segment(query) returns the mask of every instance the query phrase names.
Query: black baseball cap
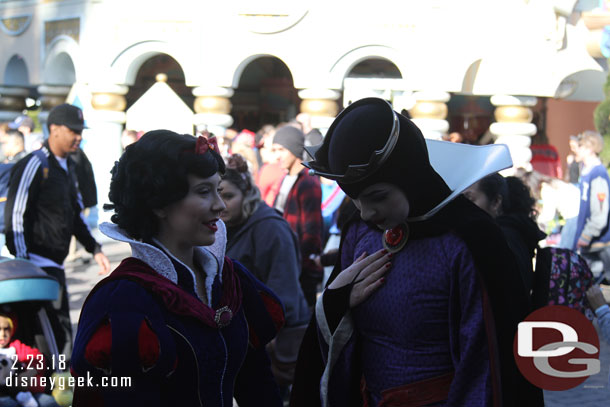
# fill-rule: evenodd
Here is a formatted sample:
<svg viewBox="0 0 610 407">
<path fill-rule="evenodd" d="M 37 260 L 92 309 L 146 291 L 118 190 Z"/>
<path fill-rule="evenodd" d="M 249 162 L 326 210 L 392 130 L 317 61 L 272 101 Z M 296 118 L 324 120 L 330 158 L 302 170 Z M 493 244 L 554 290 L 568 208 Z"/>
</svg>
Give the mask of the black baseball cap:
<svg viewBox="0 0 610 407">
<path fill-rule="evenodd" d="M 81 109 L 75 106 L 68 104 L 62 104 L 51 109 L 47 121 L 47 127 L 53 124 L 60 125 L 64 125 L 74 131 L 81 131 L 86 128 L 84 121 L 83 113 Z"/>
</svg>

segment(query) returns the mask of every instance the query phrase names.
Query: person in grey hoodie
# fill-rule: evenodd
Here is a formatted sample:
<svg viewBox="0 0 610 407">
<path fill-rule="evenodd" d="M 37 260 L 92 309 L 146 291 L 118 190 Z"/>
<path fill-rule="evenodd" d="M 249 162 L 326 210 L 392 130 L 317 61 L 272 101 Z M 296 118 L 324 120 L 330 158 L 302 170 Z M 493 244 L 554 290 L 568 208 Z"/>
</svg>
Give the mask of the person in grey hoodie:
<svg viewBox="0 0 610 407">
<path fill-rule="evenodd" d="M 248 170 L 247 163 L 239 154 L 229 157 L 226 170 L 220 185 L 220 194 L 227 208 L 220 215 L 227 228 L 227 255 L 241 263 L 274 292 L 284 304 L 285 310 L 286 325 L 279 333 L 269 352 L 272 360 L 272 369 L 280 386 L 290 384 L 302 335 L 310 317 L 310 311 L 299 282 L 301 264 L 299 244 L 297 237 L 281 214 L 261 200 L 260 193 Z"/>
</svg>

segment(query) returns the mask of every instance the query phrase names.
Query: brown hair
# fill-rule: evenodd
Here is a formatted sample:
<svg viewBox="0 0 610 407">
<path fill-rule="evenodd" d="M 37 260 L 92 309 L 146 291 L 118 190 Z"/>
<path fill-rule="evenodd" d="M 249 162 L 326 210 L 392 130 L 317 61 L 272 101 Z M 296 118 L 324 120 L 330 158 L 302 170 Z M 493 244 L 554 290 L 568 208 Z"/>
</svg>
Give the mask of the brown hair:
<svg viewBox="0 0 610 407">
<path fill-rule="evenodd" d="M 595 153 L 599 155 L 603 149 L 604 142 L 602 137 L 600 133 L 593 131 L 587 130 L 581 133 L 580 133 L 578 137 L 579 145 L 585 145 L 592 149 Z"/>
</svg>

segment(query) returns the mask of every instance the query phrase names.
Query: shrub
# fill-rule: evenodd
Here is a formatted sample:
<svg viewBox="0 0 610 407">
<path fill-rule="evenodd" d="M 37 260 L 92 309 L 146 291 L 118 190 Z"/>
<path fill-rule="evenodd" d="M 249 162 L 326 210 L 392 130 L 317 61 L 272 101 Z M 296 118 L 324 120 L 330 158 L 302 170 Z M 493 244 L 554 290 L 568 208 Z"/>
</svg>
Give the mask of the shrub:
<svg viewBox="0 0 610 407">
<path fill-rule="evenodd" d="M 600 155 L 602 161 L 606 166 L 610 161 L 610 100 L 606 99 L 597 106 L 594 112 L 594 120 L 595 126 L 597 130 L 602 136 L 604 140 L 604 148 Z"/>
</svg>

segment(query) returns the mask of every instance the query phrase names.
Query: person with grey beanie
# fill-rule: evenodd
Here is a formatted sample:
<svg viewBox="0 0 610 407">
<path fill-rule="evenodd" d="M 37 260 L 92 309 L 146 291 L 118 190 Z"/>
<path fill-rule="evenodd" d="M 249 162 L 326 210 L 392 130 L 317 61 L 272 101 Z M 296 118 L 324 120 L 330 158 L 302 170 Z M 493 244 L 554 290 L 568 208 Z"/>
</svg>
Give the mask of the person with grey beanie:
<svg viewBox="0 0 610 407">
<path fill-rule="evenodd" d="M 277 130 L 272 143 L 282 146 L 296 157 L 302 157 L 304 152 L 305 136 L 303 132 L 295 127 L 288 125 Z M 299 169 L 302 169 L 301 164 L 299 163 Z"/>
<path fill-rule="evenodd" d="M 300 282 L 307 301 L 311 308 L 315 302 L 318 285 L 322 280 L 323 270 L 313 261 L 312 256 L 321 254 L 322 244 L 321 188 L 319 178 L 309 174 L 308 170 L 301 164 L 304 151 L 305 137 L 302 131 L 292 126 L 285 126 L 277 130 L 274 136 L 272 149 L 280 166 L 287 171 L 273 206 L 282 213 L 284 217 L 298 237 L 301 251 L 302 264 Z"/>
</svg>

